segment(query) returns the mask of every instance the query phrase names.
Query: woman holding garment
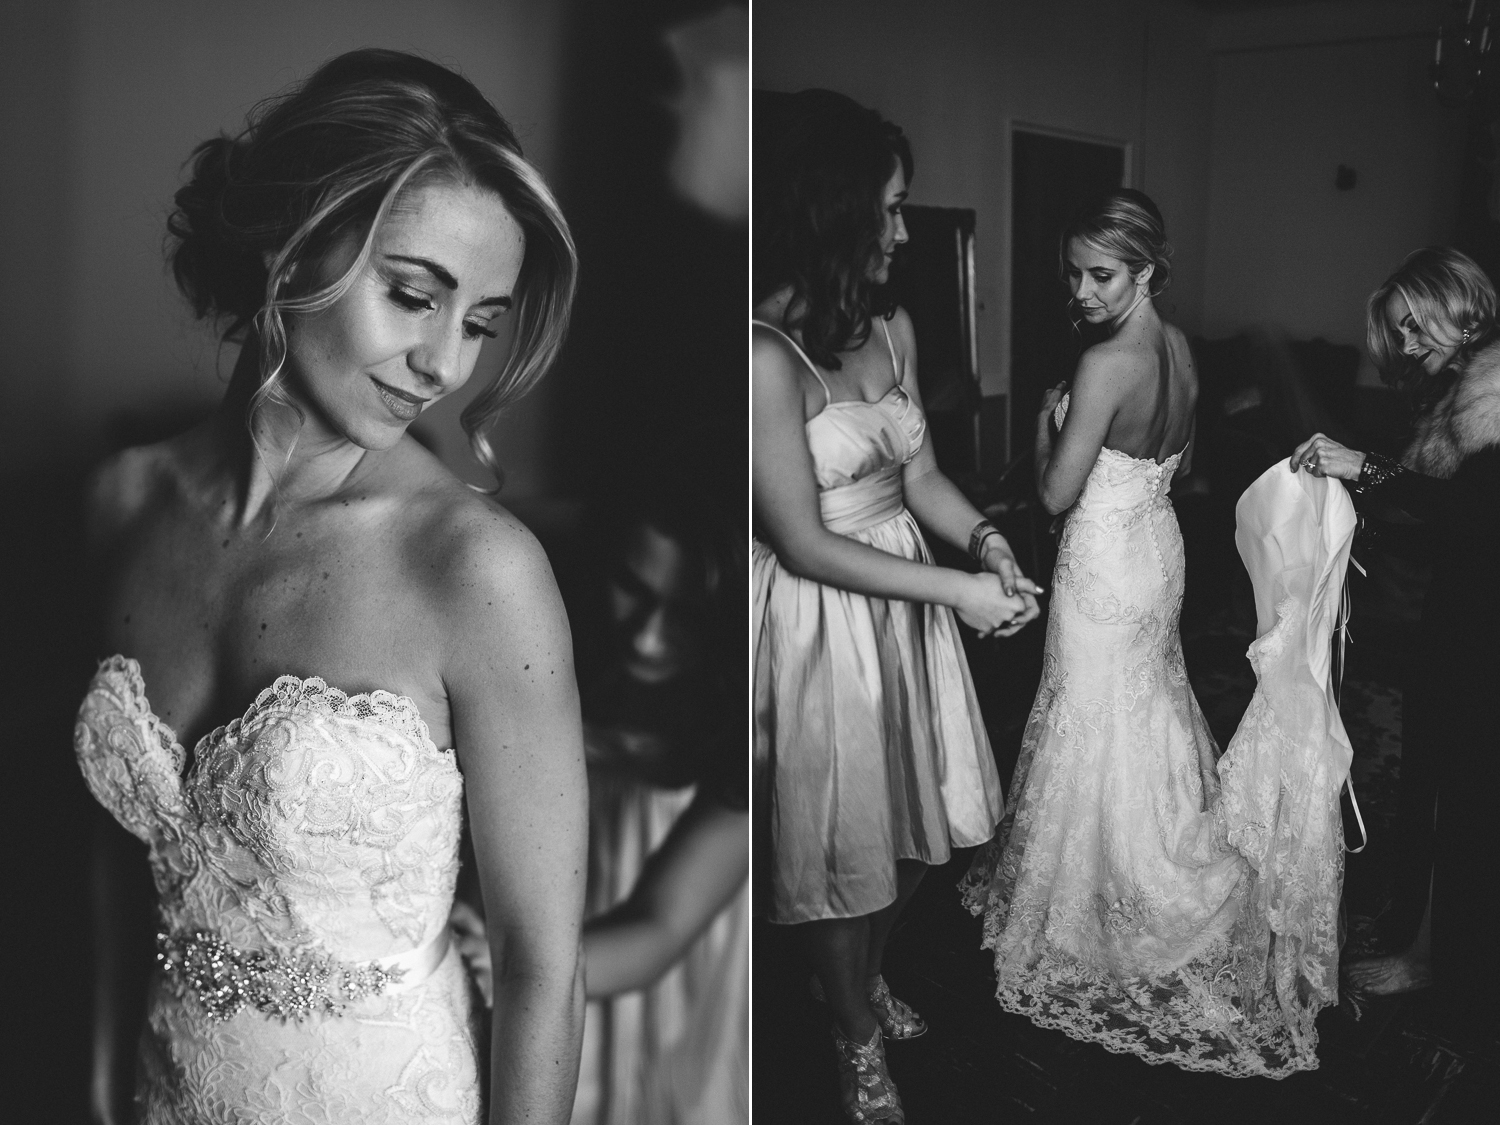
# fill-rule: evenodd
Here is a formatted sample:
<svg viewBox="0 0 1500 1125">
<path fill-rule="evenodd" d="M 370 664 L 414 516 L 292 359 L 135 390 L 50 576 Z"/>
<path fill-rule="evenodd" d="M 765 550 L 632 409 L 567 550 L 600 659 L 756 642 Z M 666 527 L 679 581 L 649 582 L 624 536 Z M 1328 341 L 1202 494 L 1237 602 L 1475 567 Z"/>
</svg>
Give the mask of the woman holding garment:
<svg viewBox="0 0 1500 1125">
<path fill-rule="evenodd" d="M 99 470 L 88 525 L 101 588 L 102 661 L 79 714 L 74 748 L 93 794 L 147 850 L 159 897 L 158 954 L 141 1028 L 107 986 L 127 974 L 127 957 L 104 950 L 94 1102 L 100 1120 L 118 1120 L 115 1076 L 127 1036 L 139 1033 L 136 1111 L 141 1122 L 446 1123 L 565 1122 L 575 1085 L 583 995 L 579 950 L 584 864 L 585 790 L 580 720 L 567 625 L 545 556 L 527 530 L 489 498 L 463 485 L 405 431 L 417 416 L 470 379 L 484 340 L 513 318 L 509 356 L 463 418 L 477 457 L 494 469 L 486 425 L 546 372 L 562 343 L 575 286 L 576 257 L 565 219 L 503 119 L 469 82 L 435 63 L 396 51 L 363 50 L 336 57 L 292 91 L 256 107 L 244 132 L 199 145 L 170 222 L 174 274 L 197 314 L 217 320 L 241 349 L 223 404 L 208 421 L 165 443 L 123 451 Z M 498 974 L 488 1060 L 469 981 L 447 932 L 466 795 Z M 123 835 L 104 849 L 104 863 L 139 863 Z"/>
<path fill-rule="evenodd" d="M 901 130 L 837 93 L 768 94 L 757 106 L 753 400 L 753 454 L 756 755 L 765 768 L 774 855 L 769 911 L 772 922 L 801 925 L 815 973 L 832 1013 L 845 1112 L 854 1122 L 903 1121 L 899 1096 L 887 1073 L 880 1039 L 920 1036 L 926 1023 L 887 989 L 880 970 L 886 935 L 929 864 L 946 862 L 950 845 L 971 846 L 990 838 L 1002 810 L 1001 788 L 955 627 L 954 613 L 985 635 L 1010 635 L 1035 616 L 1037 587 L 1019 572 L 1009 546 L 938 469 L 925 436 L 911 319 L 881 294 L 895 247 L 907 239 L 900 213 L 913 163 Z M 976 574 L 933 566 L 916 520 L 947 541 L 968 549 L 984 569 Z"/>
<path fill-rule="evenodd" d="M 1492 692 L 1500 674 L 1495 638 L 1500 623 L 1500 461 L 1500 343 L 1496 339 L 1496 294 L 1488 277 L 1474 261 L 1447 247 L 1418 250 L 1368 299 L 1367 348 L 1387 381 L 1415 392 L 1426 404 L 1417 417 L 1414 437 L 1400 461 L 1347 448 L 1319 433 L 1292 454 L 1291 468 L 1344 481 L 1359 508 L 1376 518 L 1375 532 L 1395 544 L 1378 514 L 1393 507 L 1419 522 L 1422 545 L 1434 566 L 1403 688 L 1400 810 L 1394 935 L 1402 951 L 1350 964 L 1348 983 L 1368 996 L 1392 995 L 1438 985 L 1448 1011 L 1491 1018 L 1497 986 L 1487 969 L 1500 919 L 1490 881 L 1500 854 L 1490 822 L 1497 782 Z"/>
</svg>

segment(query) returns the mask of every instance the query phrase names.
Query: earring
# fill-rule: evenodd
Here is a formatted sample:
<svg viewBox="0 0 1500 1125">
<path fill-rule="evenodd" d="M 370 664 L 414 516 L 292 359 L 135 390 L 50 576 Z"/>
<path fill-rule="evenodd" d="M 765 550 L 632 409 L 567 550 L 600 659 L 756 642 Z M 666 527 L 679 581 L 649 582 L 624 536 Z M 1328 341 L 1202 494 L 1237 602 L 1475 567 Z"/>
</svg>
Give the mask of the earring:
<svg viewBox="0 0 1500 1125">
<path fill-rule="evenodd" d="M 1460 345 L 1461 347 L 1467 344 L 1471 334 L 1471 329 L 1465 328 L 1463 331 Z"/>
</svg>

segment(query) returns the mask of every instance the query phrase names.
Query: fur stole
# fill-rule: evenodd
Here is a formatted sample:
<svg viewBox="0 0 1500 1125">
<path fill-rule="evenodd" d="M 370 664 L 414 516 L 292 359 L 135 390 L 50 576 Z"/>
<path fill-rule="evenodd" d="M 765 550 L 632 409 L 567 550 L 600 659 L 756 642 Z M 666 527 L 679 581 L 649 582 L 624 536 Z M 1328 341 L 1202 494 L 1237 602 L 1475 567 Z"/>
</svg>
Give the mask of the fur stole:
<svg viewBox="0 0 1500 1125">
<path fill-rule="evenodd" d="M 1455 382 L 1432 409 L 1417 419 L 1414 438 L 1401 459 L 1406 466 L 1428 475 L 1447 479 L 1453 477 L 1464 460 L 1485 448 L 1500 443 L 1500 341 L 1485 346 L 1471 356 Z"/>
</svg>

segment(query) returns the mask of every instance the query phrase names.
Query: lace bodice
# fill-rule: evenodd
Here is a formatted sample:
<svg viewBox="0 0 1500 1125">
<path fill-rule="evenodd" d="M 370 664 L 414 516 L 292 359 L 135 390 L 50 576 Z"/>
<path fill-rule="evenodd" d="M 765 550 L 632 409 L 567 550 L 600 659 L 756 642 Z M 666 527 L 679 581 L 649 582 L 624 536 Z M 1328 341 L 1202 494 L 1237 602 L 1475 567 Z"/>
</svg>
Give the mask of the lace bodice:
<svg viewBox="0 0 1500 1125">
<path fill-rule="evenodd" d="M 243 716 L 199 739 L 191 756 L 150 706 L 138 664 L 119 655 L 101 663 L 80 709 L 73 742 L 82 773 L 99 802 L 149 849 L 162 927 L 138 1058 L 135 1119 L 146 1125 L 476 1125 L 480 1118 L 478 1026 L 471 986 L 446 931 L 458 864 L 462 781 L 453 753 L 438 751 L 411 700 L 381 691 L 349 696 L 317 678 L 282 677 L 261 693 Z"/>
<path fill-rule="evenodd" d="M 115 656 L 100 665 L 80 710 L 73 740 L 82 772 L 94 795 L 125 828 L 148 845 L 164 924 L 173 931 L 211 930 L 238 947 L 288 953 L 314 950 L 352 963 L 387 957 L 421 946 L 445 926 L 457 873 L 462 781 L 453 753 L 437 750 L 411 700 L 381 691 L 351 697 L 315 678 L 282 677 L 260 694 L 244 716 L 201 738 L 190 760 L 172 730 L 152 712 L 137 662 Z"/>
<path fill-rule="evenodd" d="M 1172 455 L 1163 462 L 1133 457 L 1109 447 L 1103 447 L 1075 503 L 1075 511 L 1088 513 L 1087 517 L 1106 517 L 1112 513 L 1126 514 L 1143 512 L 1153 506 L 1166 503 L 1171 483 L 1185 450 Z M 1070 405 L 1070 395 L 1065 394 L 1053 412 L 1059 429 Z"/>
</svg>

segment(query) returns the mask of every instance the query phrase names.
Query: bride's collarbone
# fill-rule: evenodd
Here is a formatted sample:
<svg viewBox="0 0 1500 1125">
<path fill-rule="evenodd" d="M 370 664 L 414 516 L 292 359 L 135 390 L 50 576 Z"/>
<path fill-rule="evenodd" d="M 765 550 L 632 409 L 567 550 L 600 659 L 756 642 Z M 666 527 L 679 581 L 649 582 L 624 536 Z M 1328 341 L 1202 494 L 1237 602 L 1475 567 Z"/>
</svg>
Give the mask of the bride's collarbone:
<svg viewBox="0 0 1500 1125">
<path fill-rule="evenodd" d="M 111 607 L 110 650 L 138 660 L 152 709 L 190 751 L 202 736 L 244 714 L 259 694 L 282 676 L 315 677 L 351 695 L 378 689 L 412 697 L 436 737 L 447 734 L 447 714 L 435 715 L 441 696 L 441 676 L 436 664 L 442 640 L 407 568 L 376 564 L 381 552 L 329 556 L 310 551 L 229 565 L 227 561 L 208 573 L 161 575 L 163 581 Z"/>
</svg>

